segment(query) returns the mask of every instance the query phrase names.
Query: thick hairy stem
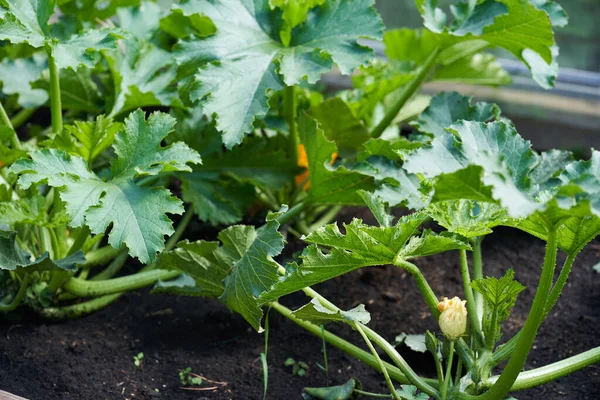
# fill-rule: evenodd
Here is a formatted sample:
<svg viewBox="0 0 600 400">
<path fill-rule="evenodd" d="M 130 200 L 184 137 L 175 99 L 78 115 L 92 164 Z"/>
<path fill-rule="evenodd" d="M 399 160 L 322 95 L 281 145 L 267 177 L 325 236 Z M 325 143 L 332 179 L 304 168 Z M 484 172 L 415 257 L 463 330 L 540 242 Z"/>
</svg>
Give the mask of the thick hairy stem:
<svg viewBox="0 0 600 400">
<path fill-rule="evenodd" d="M 546 247 L 546 251 L 541 275 L 532 306 L 515 348 L 504 370 L 496 382 L 481 398 L 486 399 L 499 399 L 504 398 L 511 389 L 525 363 L 539 327 L 545 316 L 545 309 L 552 282 L 556 262 L 557 248 L 557 237 L 556 230 L 553 226 L 549 232 Z"/>
<path fill-rule="evenodd" d="M 380 137 L 381 135 L 393 121 L 398 114 L 402 109 L 406 103 L 415 93 L 420 87 L 429 74 L 431 70 L 435 65 L 440 52 L 440 48 L 436 48 L 429 56 L 419 73 L 414 79 L 405 86 L 399 98 L 391 107 L 380 122 L 373 130 L 371 133 L 371 137 L 376 138 Z"/>
<path fill-rule="evenodd" d="M 90 314 L 107 306 L 117 300 L 123 293 L 117 293 L 96 298 L 85 302 L 63 307 L 52 307 L 39 310 L 38 313 L 44 318 L 60 320 L 61 319 L 66 319 L 79 317 Z"/>
<path fill-rule="evenodd" d="M 590 365 L 600 362 L 600 347 L 596 347 L 585 352 L 579 354 L 554 363 L 538 368 L 520 373 L 510 389 L 513 391 L 527 389 L 547 383 L 572 373 Z M 500 377 L 494 375 L 484 384 L 489 386 L 494 385 Z"/>
<path fill-rule="evenodd" d="M 128 257 L 127 249 L 120 254 L 103 270 L 97 274 L 92 277 L 91 281 L 98 281 L 110 279 L 119 272 L 124 265 Z"/>
<path fill-rule="evenodd" d="M 101 296 L 139 289 L 153 284 L 159 280 L 167 280 L 175 278 L 182 273 L 179 271 L 156 269 L 145 271 L 123 277 L 106 280 L 90 281 L 83 280 L 76 278 L 72 278 L 63 285 L 63 289 L 79 297 L 92 297 Z"/>
<path fill-rule="evenodd" d="M 127 253 L 127 248 L 125 247 L 121 249 L 116 249 L 109 245 L 91 251 L 86 254 L 86 262 L 79 267 L 84 268 L 93 267 L 97 266 L 104 265 L 112 260 L 120 254 L 124 252 Z"/>
</svg>

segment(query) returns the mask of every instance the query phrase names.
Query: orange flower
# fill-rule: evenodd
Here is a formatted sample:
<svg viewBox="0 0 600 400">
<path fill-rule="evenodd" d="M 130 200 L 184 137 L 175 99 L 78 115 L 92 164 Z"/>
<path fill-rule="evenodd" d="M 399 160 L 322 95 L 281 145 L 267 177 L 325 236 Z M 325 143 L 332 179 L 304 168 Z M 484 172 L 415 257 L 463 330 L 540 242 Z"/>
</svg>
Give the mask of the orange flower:
<svg viewBox="0 0 600 400">
<path fill-rule="evenodd" d="M 307 190 L 310 186 L 310 182 L 308 178 L 309 174 L 307 153 L 303 144 L 298 144 L 298 166 L 304 168 L 304 171 L 296 175 L 295 180 L 296 185 L 299 186 L 304 183 L 303 190 Z M 332 166 L 337 158 L 337 153 L 333 153 L 332 158 L 330 163 Z"/>
</svg>

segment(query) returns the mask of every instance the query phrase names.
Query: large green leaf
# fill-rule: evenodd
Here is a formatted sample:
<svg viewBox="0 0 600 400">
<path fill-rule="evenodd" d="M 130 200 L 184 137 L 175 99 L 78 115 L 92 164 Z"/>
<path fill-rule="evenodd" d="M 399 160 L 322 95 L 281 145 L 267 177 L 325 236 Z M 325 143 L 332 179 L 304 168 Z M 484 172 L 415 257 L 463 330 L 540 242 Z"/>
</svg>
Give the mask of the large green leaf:
<svg viewBox="0 0 600 400">
<path fill-rule="evenodd" d="M 238 312 L 258 331 L 262 331 L 261 322 L 263 314 L 260 306 L 257 302 L 258 296 L 276 282 L 279 276 L 277 263 L 272 258 L 279 255 L 284 245 L 283 236 L 278 232 L 279 224 L 277 219 L 286 208 L 279 213 L 272 213 L 268 215 L 266 224 L 257 229 L 251 226 L 237 225 L 231 226 L 220 232 L 218 238 L 221 243 L 201 241 L 192 243 L 182 241 L 175 250 L 163 252 L 158 258 L 157 265 L 161 268 L 181 270 L 186 275 L 181 279 L 162 283 L 154 289 L 160 292 L 168 292 L 184 294 L 217 297 L 233 311 Z"/>
<path fill-rule="evenodd" d="M 282 89 L 284 85 L 294 85 L 304 81 L 315 83 L 323 73 L 328 72 L 335 62 L 343 74 L 349 74 L 355 68 L 366 63 L 372 56 L 372 50 L 358 44 L 357 39 L 364 37 L 376 39 L 381 37 L 383 25 L 372 5 L 372 0 L 332 0 L 309 11 L 306 22 L 295 30 L 288 48 L 280 42 L 278 29 L 281 23 L 281 11 L 270 9 L 268 0 L 222 0 L 210 2 L 196 0 L 188 2 L 186 6 L 211 18 L 217 29 L 215 34 L 204 40 L 184 40 L 179 43 L 176 50 L 185 75 L 195 72 L 201 67 L 191 91 L 191 100 L 202 100 L 207 114 L 217 116 L 217 127 L 223 134 L 223 141 L 229 149 L 242 141 L 245 133 L 249 132 L 256 117 L 264 116 L 269 108 L 268 101 L 271 93 Z M 231 88 L 235 88 L 237 96 L 231 96 Z"/>
<path fill-rule="evenodd" d="M 315 120 L 307 116 L 302 116 L 299 121 L 299 133 L 301 141 L 305 148 L 307 154 L 310 185 L 307 201 L 319 204 L 362 204 L 362 200 L 358 194 L 357 190 L 372 190 L 374 185 L 371 177 L 349 170 L 342 166 L 332 166 L 332 157 L 338 150 L 335 144 L 327 140 L 324 133 Z"/>
<path fill-rule="evenodd" d="M 420 236 L 414 236 L 427 215 L 420 213 L 416 213 L 401 218 L 394 227 L 375 227 L 366 225 L 356 218 L 350 224 L 344 225 L 345 234 L 341 233 L 337 224 L 331 224 L 310 233 L 304 240 L 311 245 L 305 249 L 301 257 L 302 263 L 295 266 L 271 288 L 260 296 L 259 301 L 265 303 L 301 289 L 333 278 L 351 271 L 368 266 L 396 264 L 400 261 L 422 256 L 455 249 L 469 249 L 468 243 L 458 237 L 445 234 L 437 235 L 428 230 Z M 329 248 L 328 252 L 323 252 L 320 247 Z"/>
<path fill-rule="evenodd" d="M 279 279 L 278 266 L 271 258 L 279 255 L 283 248 L 284 244 L 283 236 L 278 232 L 279 224 L 277 220 L 278 214 L 272 213 L 267 218 L 267 223 L 258 229 L 246 226 L 233 226 L 219 233 L 219 238 L 223 245 L 227 249 L 233 263 L 233 270 L 224 281 L 225 289 L 219 299 L 232 310 L 240 313 L 258 332 L 262 331 L 261 322 L 263 314 L 261 308 L 257 304 L 256 299 Z"/>
<path fill-rule="evenodd" d="M 4 12 L 0 19 L 0 40 L 7 40 L 13 43 L 27 43 L 34 47 L 42 47 L 49 32 L 48 20 L 54 11 L 55 1 L 53 0 L 44 1 L 24 0 L 4 0 L 0 5 L 1 8 Z"/>
<path fill-rule="evenodd" d="M 2 92 L 9 95 L 15 94 L 19 96 L 18 101 L 19 105 L 24 108 L 33 108 L 45 104 L 48 99 L 48 95 L 46 91 L 39 89 L 33 88 L 31 84 L 39 78 L 42 72 L 47 66 L 46 58 L 39 54 L 34 54 L 31 58 L 21 59 L 12 59 L 6 58 L 0 62 L 0 82 L 2 82 Z M 18 76 L 18 80 L 14 78 Z"/>
<path fill-rule="evenodd" d="M 31 160 L 20 160 L 11 167 L 10 172 L 21 174 L 18 182 L 25 189 L 36 183 L 45 182 L 60 189 L 60 197 L 65 202 L 71 225 L 76 227 L 87 225 L 95 235 L 103 233 L 110 227 L 109 244 L 118 249 L 123 242 L 128 246 L 130 254 L 145 264 L 156 259 L 156 253 L 164 248 L 164 235 L 173 234 L 172 224 L 166 213 L 181 213 L 183 209 L 181 201 L 171 196 L 167 189 L 138 186 L 133 179 L 141 175 L 156 175 L 164 171 L 190 171 L 189 163 L 200 163 L 200 156 L 180 141 L 168 147 L 161 147 L 161 142 L 173 128 L 174 119 L 163 113 L 153 113 L 146 122 L 144 113 L 140 110 L 133 113 L 127 118 L 124 130 L 117 135 L 113 148 L 117 157 L 111 164 L 109 179 L 104 180 L 89 169 L 86 160 L 54 149 L 31 152 Z"/>
<path fill-rule="evenodd" d="M 3 14 L 0 20 L 0 40 L 7 40 L 13 44 L 26 43 L 35 48 L 49 46 L 50 50 L 58 68 L 69 68 L 76 69 L 81 66 L 93 67 L 98 59 L 97 52 L 115 47 L 118 39 L 121 37 L 114 29 L 106 28 L 98 30 L 90 29 L 86 30 L 81 33 L 74 34 L 68 39 L 52 37 L 48 22 L 54 11 L 55 0 L 42 1 L 24 0 L 4 0 L 0 5 Z"/>
</svg>

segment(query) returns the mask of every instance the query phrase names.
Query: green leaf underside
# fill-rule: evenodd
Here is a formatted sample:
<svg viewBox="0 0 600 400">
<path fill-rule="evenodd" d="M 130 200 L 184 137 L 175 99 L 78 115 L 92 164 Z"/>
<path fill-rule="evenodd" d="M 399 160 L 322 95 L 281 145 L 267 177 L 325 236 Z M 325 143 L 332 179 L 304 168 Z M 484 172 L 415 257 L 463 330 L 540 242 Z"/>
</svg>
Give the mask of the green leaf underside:
<svg viewBox="0 0 600 400">
<path fill-rule="evenodd" d="M 29 254 L 18 246 L 16 242 L 16 232 L 9 232 L 0 230 L 0 269 L 5 270 L 30 273 L 35 272 L 65 270 L 63 271 L 75 272 L 77 269 L 76 265 L 84 263 L 85 259 L 83 252 L 79 251 L 68 257 L 58 260 L 51 260 L 47 251 L 34 261 Z"/>
<path fill-rule="evenodd" d="M 18 101 L 19 105 L 25 108 L 33 108 L 45 104 L 48 99 L 48 95 L 46 91 L 40 89 L 32 88 L 31 84 L 39 78 L 43 70 L 47 68 L 46 58 L 39 54 L 34 54 L 31 58 L 21 59 L 12 59 L 6 58 L 0 62 L 0 82 L 2 82 L 2 92 L 9 95 L 16 94 L 19 96 Z M 17 75 L 20 79 L 14 79 Z"/>
<path fill-rule="evenodd" d="M 332 322 L 340 322 L 352 325 L 355 323 L 368 324 L 371 318 L 369 313 L 365 309 L 364 305 L 360 305 L 350 310 L 346 311 L 341 310 L 336 312 L 328 309 L 321 304 L 317 298 L 314 298 L 307 304 L 292 313 L 292 315 L 299 319 L 307 321 L 317 325 L 321 325 Z"/>
<path fill-rule="evenodd" d="M 401 218 L 394 227 L 374 227 L 363 224 L 361 220 L 356 219 L 344 226 L 346 234 L 342 234 L 336 224 L 330 224 L 311 233 L 303 239 L 311 245 L 305 249 L 301 257 L 302 261 L 301 265 L 294 265 L 291 271 L 260 296 L 259 301 L 264 304 L 282 296 L 360 268 L 370 266 L 394 264 L 397 259 L 403 260 L 453 249 L 469 248 L 468 244 L 458 237 L 446 234 L 438 235 L 426 230 L 421 236 L 414 236 L 427 215 L 416 213 Z M 329 248 L 328 252 L 323 252 L 319 246 Z"/>
<path fill-rule="evenodd" d="M 357 190 L 370 190 L 374 188 L 372 178 L 349 170 L 342 166 L 336 167 L 331 165 L 333 154 L 337 152 L 337 148 L 335 144 L 327 140 L 322 129 L 320 129 L 315 120 L 307 116 L 302 116 L 299 121 L 299 133 L 301 141 L 305 148 L 307 154 L 310 184 L 307 201 L 316 204 L 363 204 L 361 198 L 358 194 Z"/>
<path fill-rule="evenodd" d="M 471 285 L 474 290 L 482 294 L 484 298 L 484 313 L 483 326 L 486 337 L 493 335 L 495 340 L 499 339 L 501 334 L 501 324 L 508 318 L 510 311 L 514 305 L 518 295 L 526 288 L 514 279 L 514 271 L 510 269 L 500 278 L 488 277 L 472 281 Z"/>
<path fill-rule="evenodd" d="M 346 384 L 335 386 L 330 387 L 314 388 L 305 388 L 304 391 L 305 393 L 314 398 L 324 400 L 349 400 L 353 398 L 355 389 L 361 389 L 362 387 L 360 382 L 356 378 L 352 378 L 345 383 Z"/>
<path fill-rule="evenodd" d="M 356 40 L 361 37 L 377 39 L 381 37 L 383 27 L 381 21 L 372 7 L 372 0 L 331 1 L 308 12 L 311 16 L 294 34 L 289 47 L 284 47 L 279 40 L 276 30 L 281 17 L 280 12 L 270 10 L 268 0 L 260 0 L 253 3 L 249 0 L 222 0 L 217 2 L 194 1 L 187 4 L 187 13 L 198 12 L 209 17 L 216 27 L 216 33 L 204 40 L 184 40 L 179 43 L 176 50 L 183 69 L 189 71 L 202 67 L 190 92 L 192 101 L 202 99 L 207 115 L 217 114 L 217 128 L 223 132 L 223 142 L 229 148 L 241 142 L 245 133 L 249 132 L 255 119 L 266 114 L 270 93 L 283 89 L 284 85 L 295 85 L 305 80 L 313 84 L 336 63 L 345 75 L 355 68 L 366 63 L 372 56 L 372 51 L 357 44 Z M 232 88 L 236 89 L 236 96 L 229 95 Z"/>
<path fill-rule="evenodd" d="M 174 250 L 162 252 L 157 261 L 157 265 L 161 268 L 179 270 L 185 274 L 181 277 L 174 281 L 165 282 L 161 285 L 157 285 L 154 289 L 170 287 L 190 288 L 190 292 L 197 296 L 210 297 L 219 297 L 223 292 L 224 288 L 223 281 L 232 268 L 231 258 L 223 248 L 219 246 L 219 242 L 210 242 L 204 241 L 192 242 L 184 241 L 177 244 L 177 246 Z"/>
<path fill-rule="evenodd" d="M 200 241 L 195 243 L 181 242 L 175 250 L 162 253 L 158 259 L 158 268 L 179 269 L 195 281 L 195 286 L 190 288 L 190 282 L 186 277 L 170 285 L 183 288 L 170 290 L 183 290 L 194 295 L 217 297 L 231 310 L 240 313 L 258 332 L 262 331 L 261 322 L 263 314 L 256 300 L 260 294 L 273 285 L 278 279 L 278 264 L 271 258 L 279 255 L 284 245 L 283 236 L 278 232 L 279 224 L 276 218 L 287 210 L 283 208 L 281 212 L 269 214 L 266 224 L 256 230 L 253 226 L 235 225 L 220 232 L 218 236 L 220 243 Z"/>
<path fill-rule="evenodd" d="M 439 34 L 442 39 L 450 44 L 464 41 L 483 40 L 493 46 L 501 47 L 509 51 L 526 63 L 530 69 L 534 80 L 544 88 L 552 88 L 559 69 L 554 60 L 558 52 L 554 42 L 552 25 L 563 26 L 567 20 L 565 11 L 555 2 L 543 0 L 528 1 L 514 0 L 489 0 L 477 2 L 460 3 L 451 7 L 456 20 L 447 26 L 447 14 L 436 6 L 437 0 L 415 0 L 428 29 Z"/>
<path fill-rule="evenodd" d="M 395 337 L 395 343 L 399 344 L 403 344 L 407 346 L 412 350 L 416 352 L 420 352 L 423 353 L 427 351 L 426 342 L 426 338 L 424 334 L 410 334 L 402 333 Z"/>
<path fill-rule="evenodd" d="M 172 224 L 166 214 L 179 214 L 183 212 L 181 201 L 173 197 L 167 189 L 142 187 L 135 184 L 134 178 L 141 175 L 155 175 L 165 171 L 188 171 L 192 169 L 186 163 L 200 163 L 200 156 L 180 141 L 168 147 L 160 147 L 161 140 L 172 130 L 175 120 L 166 114 L 153 113 L 146 122 L 144 113 L 140 110 L 133 113 L 126 119 L 125 128 L 117 136 L 113 145 L 117 158 L 111 162 L 110 178 L 105 181 L 88 169 L 87 163 L 84 159 L 53 149 L 35 151 L 31 153 L 31 160 L 19 160 L 11 168 L 11 173 L 20 173 L 19 184 L 26 190 L 32 184 L 46 182 L 51 186 L 59 188 L 61 200 L 66 203 L 67 212 L 71 218 L 70 226 L 79 227 L 87 224 L 94 234 L 103 234 L 110 225 L 109 243 L 117 249 L 124 243 L 129 247 L 129 254 L 146 263 L 155 260 L 156 254 L 164 248 L 164 235 L 173 234 Z"/>
</svg>

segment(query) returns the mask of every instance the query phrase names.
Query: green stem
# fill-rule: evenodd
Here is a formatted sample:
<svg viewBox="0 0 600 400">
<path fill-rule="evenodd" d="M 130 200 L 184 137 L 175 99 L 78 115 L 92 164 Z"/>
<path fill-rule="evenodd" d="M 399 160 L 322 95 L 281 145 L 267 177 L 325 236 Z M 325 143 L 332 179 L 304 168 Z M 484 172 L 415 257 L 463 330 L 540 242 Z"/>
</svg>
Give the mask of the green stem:
<svg viewBox="0 0 600 400">
<path fill-rule="evenodd" d="M 545 257 L 541 275 L 532 306 L 515 348 L 504 370 L 494 385 L 481 397 L 485 399 L 502 399 L 510 390 L 524 365 L 540 325 L 544 318 L 546 304 L 552 283 L 553 276 L 556 263 L 557 247 L 557 237 L 556 228 L 552 227 L 549 231 L 547 240 Z"/>
<path fill-rule="evenodd" d="M 482 253 L 481 248 L 481 243 L 484 237 L 477 237 L 472 239 L 471 243 L 472 243 L 473 278 L 473 280 L 483 279 Z M 481 325 L 483 318 L 483 297 L 481 293 L 475 291 L 473 292 L 477 315 L 478 319 Z"/>
<path fill-rule="evenodd" d="M 157 269 L 141 272 L 131 275 L 107 280 L 89 281 L 83 280 L 76 278 L 72 278 L 67 281 L 63 287 L 63 289 L 79 297 L 92 297 L 101 296 L 139 289 L 153 284 L 159 280 L 167 280 L 175 278 L 182 273 L 179 271 Z"/>
<path fill-rule="evenodd" d="M 37 111 L 37 108 L 23 108 L 11 119 L 12 125 L 14 129 L 16 129 L 23 125 L 24 123 L 28 121 L 31 116 Z"/>
<path fill-rule="evenodd" d="M 331 345 L 339 349 L 374 369 L 382 373 L 380 365 L 372 354 L 341 338 L 325 329 L 322 330 L 321 327 L 306 321 L 296 318 L 290 309 L 277 302 L 270 303 L 272 308 L 288 319 L 317 337 L 322 338 Z M 384 361 L 383 364 L 387 370 L 391 378 L 402 384 L 408 384 L 410 383 L 406 376 L 401 372 L 399 368 L 389 363 Z M 431 385 L 436 385 L 438 380 L 429 379 L 425 378 L 424 380 Z"/>
<path fill-rule="evenodd" d="M 447 391 L 449 383 L 451 380 L 451 375 L 452 377 L 451 370 L 453 361 L 454 351 L 454 341 L 450 341 L 449 352 L 448 360 L 447 361 L 445 377 L 443 384 L 440 391 L 442 400 L 446 400 L 447 396 Z"/>
<path fill-rule="evenodd" d="M 116 249 L 109 245 L 91 251 L 86 254 L 86 262 L 80 266 L 83 268 L 92 267 L 106 264 L 123 252 L 127 253 L 128 249 L 125 247 L 122 249 Z"/>
<path fill-rule="evenodd" d="M 579 354 L 554 363 L 538 368 L 520 373 L 510 389 L 512 391 L 527 389 L 547 383 L 572 373 L 590 365 L 600 362 L 600 347 L 596 347 L 585 352 Z M 484 384 L 491 385 L 496 383 L 499 378 L 498 376 L 493 376 Z"/>
<path fill-rule="evenodd" d="M 354 389 L 353 392 L 360 395 L 369 397 L 378 398 L 392 398 L 392 395 L 375 393 L 370 392 L 357 389 Z"/>
<path fill-rule="evenodd" d="M 286 86 L 284 92 L 284 112 L 286 121 L 288 125 L 289 134 L 288 141 L 288 147 L 289 154 L 295 166 L 298 164 L 298 148 L 299 140 L 296 125 L 296 120 L 297 114 L 295 100 L 295 90 L 294 86 Z M 296 182 L 293 179 L 292 182 Z"/>
<path fill-rule="evenodd" d="M 193 205 L 192 207 L 191 204 L 187 211 L 185 211 L 184 215 L 177 227 L 174 233 L 168 240 L 165 246 L 165 250 L 170 250 L 174 248 L 177 243 L 181 238 L 187 227 L 191 221 L 194 215 Z"/>
<path fill-rule="evenodd" d="M 74 242 L 68 251 L 67 256 L 69 256 L 81 249 L 90 235 L 90 230 L 87 225 L 85 225 L 79 229 L 79 232 Z"/>
<path fill-rule="evenodd" d="M 107 306 L 117 300 L 123 293 L 117 293 L 96 298 L 85 302 L 63 307 L 52 307 L 39 310 L 38 312 L 42 317 L 57 320 L 66 319 L 78 317 L 90 314 Z"/>
<path fill-rule="evenodd" d="M 480 323 L 477 316 L 476 306 L 471 286 L 471 282 L 467 257 L 466 250 L 460 250 L 460 258 L 461 272 L 467 308 L 472 331 L 478 342 L 483 344 L 483 337 Z"/>
<path fill-rule="evenodd" d="M 28 273 L 22 280 L 18 292 L 9 304 L 0 304 L 0 312 L 4 312 L 4 313 L 12 311 L 20 304 L 26 292 L 31 279 Z"/>
<path fill-rule="evenodd" d="M 414 278 L 418 288 L 424 297 L 428 305 L 433 316 L 437 321 L 440 313 L 437 307 L 439 300 L 426 280 L 424 276 L 418 267 L 414 264 L 400 258 L 396 257 L 394 264 L 410 273 Z"/>
<path fill-rule="evenodd" d="M 414 371 L 392 345 L 371 328 L 364 326 L 363 329 L 366 335 L 383 350 L 398 367 L 410 382 L 413 385 L 423 392 L 435 398 L 439 398 L 439 394 L 436 389 L 428 384 L 424 379 L 417 375 Z M 342 311 L 336 306 L 311 288 L 307 286 L 307 288 L 302 289 L 305 294 L 312 298 L 317 298 L 324 307 L 336 312 Z"/>
<path fill-rule="evenodd" d="M 438 375 L 439 388 L 443 387 L 444 379 L 444 375 L 441 362 L 437 354 L 433 354 L 434 359 L 436 367 L 437 377 Z"/>
<path fill-rule="evenodd" d="M 0 120 L 12 130 L 12 133 L 10 137 L 11 147 L 14 149 L 19 149 L 21 148 L 19 139 L 16 133 L 15 129 L 2 104 L 1 102 L 0 104 Z"/>
<path fill-rule="evenodd" d="M 378 363 L 385 380 L 392 395 L 395 400 L 402 400 L 397 393 L 393 383 L 390 378 L 389 374 L 384 365 L 376 350 L 370 340 L 367 336 L 362 328 L 360 323 L 355 322 L 354 327 L 360 334 L 363 338 L 368 347 Z"/>
<path fill-rule="evenodd" d="M 435 65 L 440 51 L 439 47 L 432 51 L 427 60 L 426 60 L 419 73 L 414 79 L 405 86 L 397 101 L 392 105 L 383 118 L 371 133 L 371 137 L 376 138 L 380 137 L 381 135 L 393 121 L 406 103 L 420 87 L 429 74 L 431 70 Z"/>
<path fill-rule="evenodd" d="M 455 385 L 458 385 L 460 381 L 462 373 L 462 368 L 463 364 L 461 360 L 459 359 L 457 366 L 457 368 L 455 378 Z"/>
<path fill-rule="evenodd" d="M 302 202 L 295 205 L 286 212 L 283 214 L 278 218 L 277 219 L 280 224 L 283 225 L 294 219 L 303 209 L 306 203 Z"/>
<path fill-rule="evenodd" d="M 108 267 L 92 277 L 91 281 L 100 281 L 110 279 L 123 267 L 125 263 L 128 258 L 128 253 L 126 249 L 114 259 L 108 266 Z"/>
<path fill-rule="evenodd" d="M 320 218 L 312 224 L 311 224 L 309 228 L 309 232 L 316 230 L 332 222 L 336 217 L 339 213 L 343 207 L 341 206 L 333 206 Z"/>
<path fill-rule="evenodd" d="M 48 57 L 48 64 L 50 76 L 50 91 L 51 113 L 52 129 L 54 134 L 61 134 L 63 126 L 62 113 L 62 105 L 60 87 L 60 80 L 59 71 L 52 53 L 51 47 L 47 45 L 46 49 Z"/>
</svg>

